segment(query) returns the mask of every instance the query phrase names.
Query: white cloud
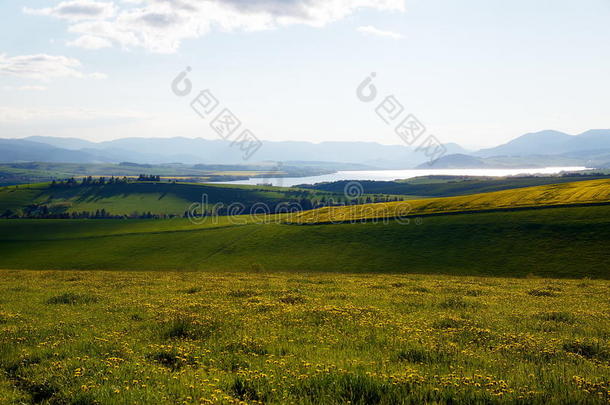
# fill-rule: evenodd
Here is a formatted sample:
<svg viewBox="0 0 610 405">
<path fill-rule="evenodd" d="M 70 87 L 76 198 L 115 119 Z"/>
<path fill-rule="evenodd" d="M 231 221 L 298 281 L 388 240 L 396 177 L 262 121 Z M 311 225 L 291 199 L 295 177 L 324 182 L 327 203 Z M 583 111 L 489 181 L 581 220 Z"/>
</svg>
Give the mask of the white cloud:
<svg viewBox="0 0 610 405">
<path fill-rule="evenodd" d="M 66 13 L 65 4 L 78 2 L 63 2 L 52 8 L 35 10 L 27 9 L 28 13 L 49 15 L 65 18 L 70 15 L 71 23 L 67 31 L 81 35 L 79 39 L 71 42 L 73 46 L 89 47 L 93 41 L 80 39 L 87 36 L 105 40 L 104 46 L 111 42 L 124 48 L 141 47 L 153 52 L 170 53 L 177 51 L 182 41 L 203 36 L 212 30 L 231 31 L 240 30 L 247 31 L 266 30 L 294 24 L 302 24 L 320 27 L 346 17 L 363 8 L 391 11 L 404 11 L 404 0 L 206 0 L 123 0 L 122 4 L 85 2 L 91 4 L 111 4 L 106 12 L 92 13 L 97 17 L 88 19 L 84 13 Z M 96 40 L 96 45 L 102 45 L 100 41 Z M 60 11 L 63 3 L 63 12 Z"/>
<path fill-rule="evenodd" d="M 72 1 L 63 1 L 59 3 L 54 7 L 35 9 L 24 7 L 23 11 L 27 14 L 51 16 L 72 21 L 109 18 L 115 15 L 116 9 L 113 2 L 98 2 L 90 0 L 76 0 Z"/>
<path fill-rule="evenodd" d="M 67 42 L 66 45 L 73 47 L 78 47 L 93 50 L 111 47 L 113 43 L 107 39 L 89 35 L 83 35 L 75 40 Z"/>
<path fill-rule="evenodd" d="M 358 31 L 365 34 L 370 35 L 384 37 L 394 39 L 402 39 L 403 35 L 402 34 L 390 31 L 381 30 L 373 26 L 362 26 L 357 28 Z"/>
<path fill-rule="evenodd" d="M 86 78 L 101 79 L 106 77 L 104 74 L 98 73 L 87 74 L 80 71 L 81 63 L 76 59 L 63 56 L 58 56 L 43 54 L 25 55 L 10 57 L 4 54 L 0 54 L 0 75 L 8 75 L 25 78 L 40 80 L 47 80 L 55 78 L 71 77 L 78 78 Z"/>
</svg>

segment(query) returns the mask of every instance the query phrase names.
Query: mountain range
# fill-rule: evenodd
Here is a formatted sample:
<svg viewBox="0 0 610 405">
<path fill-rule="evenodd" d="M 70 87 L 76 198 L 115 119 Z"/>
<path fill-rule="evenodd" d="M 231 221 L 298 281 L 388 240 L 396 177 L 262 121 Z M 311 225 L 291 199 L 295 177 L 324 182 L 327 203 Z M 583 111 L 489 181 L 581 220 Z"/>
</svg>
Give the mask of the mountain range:
<svg viewBox="0 0 610 405">
<path fill-rule="evenodd" d="M 243 159 L 243 153 L 238 146 L 232 146 L 229 141 L 177 137 L 171 138 L 125 138 L 98 143 L 76 138 L 64 138 L 35 136 L 22 139 L 0 139 L 0 162 L 9 163 L 33 161 L 72 163 L 113 163 L 126 162 L 155 164 L 170 163 L 199 164 L 238 164 L 273 161 L 292 161 L 340 163 L 351 166 L 355 163 L 362 165 L 362 168 L 382 168 L 386 169 L 412 167 L 425 161 L 427 157 L 422 153 L 401 145 L 383 145 L 371 142 L 324 142 L 320 143 L 300 142 L 263 142 L 263 145 L 247 163 Z M 450 153 L 466 153 L 464 149 L 455 144 L 444 145 Z"/>
<path fill-rule="evenodd" d="M 547 130 L 523 135 L 505 144 L 469 153 L 448 154 L 431 164 L 425 163 L 417 167 L 422 168 L 515 168 L 553 166 L 584 166 L 594 168 L 610 168 L 610 129 L 593 129 L 574 136 L 559 131 Z"/>
<path fill-rule="evenodd" d="M 445 144 L 448 154 L 429 165 L 423 152 L 399 145 L 383 145 L 371 142 L 265 142 L 248 163 L 268 161 L 280 161 L 325 162 L 337 164 L 358 164 L 365 168 L 391 169 L 428 168 L 466 168 L 568 166 L 610 167 L 610 129 L 596 129 L 575 135 L 549 130 L 523 135 L 503 145 L 469 152 L 455 143 Z M 155 164 L 178 162 L 186 164 L 230 164 L 247 163 L 242 160 L 242 151 L 228 141 L 178 137 L 168 138 L 125 138 L 102 142 L 92 142 L 77 138 L 64 138 L 41 136 L 19 139 L 0 139 L 0 162 L 9 163 L 21 162 L 112 163 L 127 162 Z"/>
</svg>

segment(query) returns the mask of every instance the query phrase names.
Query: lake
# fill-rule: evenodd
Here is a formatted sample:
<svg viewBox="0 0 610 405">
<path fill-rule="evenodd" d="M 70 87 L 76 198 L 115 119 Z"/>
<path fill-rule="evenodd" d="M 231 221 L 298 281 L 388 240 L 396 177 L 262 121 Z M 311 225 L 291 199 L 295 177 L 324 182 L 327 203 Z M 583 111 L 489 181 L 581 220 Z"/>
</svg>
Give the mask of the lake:
<svg viewBox="0 0 610 405">
<path fill-rule="evenodd" d="M 353 171 L 339 171 L 335 173 L 324 175 L 307 177 L 261 178 L 251 178 L 247 180 L 220 182 L 222 184 L 236 184 L 247 185 L 270 184 L 277 186 L 290 187 L 301 184 L 313 184 L 323 182 L 331 182 L 345 180 L 359 180 L 392 181 L 398 179 L 406 179 L 420 176 L 435 175 L 478 176 L 500 177 L 507 176 L 537 174 L 556 174 L 565 171 L 571 171 L 586 170 L 586 167 L 546 167 L 544 168 L 500 169 L 437 169 L 383 170 Z"/>
</svg>

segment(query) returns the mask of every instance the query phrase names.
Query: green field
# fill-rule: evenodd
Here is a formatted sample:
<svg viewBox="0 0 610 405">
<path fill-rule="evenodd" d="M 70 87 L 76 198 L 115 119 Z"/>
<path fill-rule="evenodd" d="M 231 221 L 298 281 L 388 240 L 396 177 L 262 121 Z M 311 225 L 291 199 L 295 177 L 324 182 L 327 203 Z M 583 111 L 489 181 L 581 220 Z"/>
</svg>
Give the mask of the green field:
<svg viewBox="0 0 610 405">
<path fill-rule="evenodd" d="M 0 188 L 0 215 L 7 210 L 22 214 L 27 206 L 34 204 L 47 206 L 51 212 L 62 213 L 94 212 L 103 209 L 108 213 L 114 215 L 130 215 L 134 213 L 150 212 L 159 215 L 182 215 L 195 203 L 202 204 L 204 194 L 209 207 L 219 203 L 228 206 L 234 203 L 242 204 L 246 208 L 262 202 L 271 208 L 281 203 L 299 202 L 303 199 L 314 200 L 325 198 L 343 198 L 343 196 L 322 191 L 262 186 L 221 185 L 161 182 L 144 182 L 130 181 L 126 183 L 83 185 L 79 183 L 73 186 L 53 185 L 46 183 L 13 186 Z"/>
<path fill-rule="evenodd" d="M 102 163 L 61 163 L 27 162 L 25 163 L 0 163 L 0 186 L 7 185 L 36 183 L 67 179 L 73 177 L 78 178 L 90 176 L 97 177 L 124 177 L 137 177 L 141 174 L 158 175 L 165 179 L 190 179 L 190 181 L 218 181 L 245 180 L 251 177 L 277 177 L 284 176 L 291 177 L 320 175 L 331 173 L 343 167 L 334 168 L 332 163 L 327 167 L 316 165 L 290 166 L 271 162 L 249 165 L 189 165 L 176 163 L 155 165 L 147 164 L 138 164 L 126 162 L 118 164 Z"/>
<path fill-rule="evenodd" d="M 295 214 L 158 219 L 0 219 L 0 313 L 0 404 L 363 404 L 610 404 L 610 223 L 610 180 L 593 180 L 464 196 L 320 209 Z M 134 182 L 70 187 L 45 184 L 0 188 L 0 209 L 21 209 L 35 202 L 74 211 L 104 207 L 110 212 L 136 210 L 181 213 L 205 191 L 212 202 L 279 202 L 326 196 L 326 191 L 263 187 Z M 363 208 L 396 207 L 409 203 L 409 215 L 362 216 Z"/>
<path fill-rule="evenodd" d="M 445 216 L 423 217 L 421 224 L 412 217 L 407 225 L 396 222 L 325 225 L 289 225 L 272 221 L 266 224 L 249 223 L 235 224 L 237 220 L 249 221 L 254 219 L 221 217 L 217 224 L 211 219 L 202 225 L 195 225 L 185 219 L 159 220 L 0 220 L 0 268 L 18 269 L 175 270 L 206 270 L 213 271 L 263 269 L 275 271 L 292 271 L 456 274 L 510 276 L 523 276 L 530 274 L 552 277 L 581 277 L 610 278 L 607 249 L 610 243 L 610 205 L 507 212 L 477 213 Z"/>
<path fill-rule="evenodd" d="M 601 179 L 521 188 L 453 197 L 437 198 L 430 198 L 405 201 L 337 207 L 325 207 L 300 213 L 292 218 L 294 222 L 303 224 L 347 222 L 383 218 L 394 218 L 406 216 L 456 213 L 529 208 L 594 204 L 610 204 L 610 179 Z"/>
<path fill-rule="evenodd" d="M 384 201 L 398 201 L 409 199 L 409 204 L 398 203 L 398 207 L 413 207 L 415 213 L 486 209 L 491 205 L 498 205 L 497 197 L 502 197 L 503 206 L 546 205 L 574 202 L 596 202 L 610 200 L 608 192 L 609 179 L 593 180 L 588 176 L 490 179 L 457 179 L 451 176 L 435 176 L 431 178 L 412 179 L 413 183 L 391 182 L 391 187 L 382 182 L 361 182 L 365 194 L 356 199 L 344 196 L 344 182 L 332 183 L 325 187 L 304 189 L 263 186 L 250 186 L 172 182 L 147 182 L 131 180 L 124 182 L 97 184 L 82 184 L 81 179 L 72 185 L 44 183 L 0 187 L 0 217 L 13 213 L 21 217 L 30 208 L 36 216 L 36 206 L 48 209 L 48 214 L 75 214 L 84 212 L 93 213 L 102 210 L 109 215 L 134 216 L 138 214 L 149 213 L 159 216 L 175 215 L 182 216 L 193 204 L 201 203 L 203 195 L 207 196 L 208 210 L 215 204 L 222 204 L 226 207 L 232 204 L 243 204 L 245 213 L 257 203 L 264 203 L 272 213 L 277 205 L 283 203 L 300 203 L 305 210 L 318 206 L 360 203 L 359 207 L 348 209 L 381 210 L 383 215 L 400 215 L 393 212 L 392 204 L 368 206 L 364 203 Z M 407 192 L 430 196 L 460 196 L 462 198 L 413 200 L 414 195 L 400 195 Z M 588 192 L 571 196 L 564 193 L 566 189 L 578 190 L 583 188 L 594 190 L 598 194 L 583 198 Z M 482 193 L 483 198 L 471 197 L 468 193 Z M 300 221 L 312 222 L 308 215 L 304 215 Z M 525 186 L 543 184 L 535 189 Z M 489 193 L 493 190 L 505 190 L 499 193 Z M 536 195 L 532 198 L 529 190 L 534 190 Z M 478 199 L 473 205 L 469 202 L 474 198 Z M 547 184 L 555 181 L 559 184 Z M 322 218 L 322 222 L 331 220 Z"/>
<path fill-rule="evenodd" d="M 581 277 L 610 278 L 606 255 L 610 234 L 610 179 L 548 185 L 464 196 L 326 208 L 288 215 L 266 216 L 214 216 L 192 222 L 184 217 L 162 220 L 0 219 L 0 268 L 10 269 L 113 270 L 193 270 L 226 271 L 260 268 L 272 271 L 419 273 L 521 277 L 530 274 L 551 277 Z M 0 210 L 18 209 L 34 202 L 71 211 L 103 209 L 111 213 L 147 211 L 181 214 L 194 202 L 200 201 L 202 193 L 208 195 L 209 203 L 237 201 L 248 204 L 263 202 L 271 205 L 303 198 L 329 197 L 328 192 L 272 187 L 131 182 L 121 184 L 57 186 L 46 184 L 0 188 Z M 539 208 L 518 211 L 513 208 Z"/>
<path fill-rule="evenodd" d="M 484 404 L 604 404 L 610 400 L 610 306 L 608 281 L 486 278 L 406 275 L 274 273 L 194 273 L 50 272 L 4 271 L 0 275 L 0 403 L 85 404 L 419 404 L 423 403 Z"/>
<path fill-rule="evenodd" d="M 442 175 L 424 176 L 403 180 L 389 181 L 359 181 L 364 193 L 371 194 L 383 194 L 404 195 L 414 197 L 444 197 L 483 193 L 519 188 L 590 180 L 608 178 L 609 174 L 603 174 L 603 169 L 583 175 L 571 174 L 545 176 L 501 177 L 446 176 Z M 320 183 L 312 185 L 305 185 L 304 188 L 313 189 L 330 192 L 341 193 L 350 181 L 335 181 L 337 182 Z"/>
</svg>

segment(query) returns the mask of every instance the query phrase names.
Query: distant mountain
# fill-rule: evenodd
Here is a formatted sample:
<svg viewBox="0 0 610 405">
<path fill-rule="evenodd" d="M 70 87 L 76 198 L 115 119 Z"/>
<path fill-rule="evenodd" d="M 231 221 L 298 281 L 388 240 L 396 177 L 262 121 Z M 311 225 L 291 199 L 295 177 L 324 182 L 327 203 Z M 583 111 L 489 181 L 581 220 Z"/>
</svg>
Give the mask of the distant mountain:
<svg viewBox="0 0 610 405">
<path fill-rule="evenodd" d="M 454 168 L 570 166 L 604 167 L 610 162 L 610 129 L 595 129 L 576 135 L 570 135 L 559 131 L 547 130 L 523 135 L 503 145 L 471 152 L 453 143 L 445 144 L 447 154 L 429 166 L 425 153 L 400 145 L 384 145 L 372 142 L 278 142 L 264 141 L 262 146 L 247 163 L 242 159 L 243 153 L 237 145 L 232 145 L 230 141 L 178 137 L 166 138 L 126 138 L 102 142 L 92 142 L 76 138 L 64 138 L 37 136 L 19 140 L 1 140 L 0 162 L 35 161 L 84 163 L 101 162 L 115 163 L 127 161 L 142 164 L 162 164 L 176 162 L 187 164 L 235 164 L 286 161 L 313 162 L 320 166 L 326 165 L 340 171 L 355 167 L 385 169 L 434 168 Z"/>
<path fill-rule="evenodd" d="M 610 129 L 599 129 L 587 131 L 579 135 L 570 135 L 557 131 L 548 130 L 534 133 L 529 133 L 519 137 L 505 144 L 493 148 L 483 149 L 473 154 L 480 157 L 505 156 L 555 155 L 598 149 L 610 149 Z"/>
<path fill-rule="evenodd" d="M 85 152 L 58 148 L 44 143 L 13 139 L 0 139 L 0 162 L 6 162 L 10 163 L 39 161 L 59 163 L 63 163 L 67 162 L 74 163 L 97 163 L 110 162 L 110 160 Z"/>
<path fill-rule="evenodd" d="M 96 143 L 73 138 L 61 138 L 37 136 L 25 139 L 59 148 L 82 152 L 96 161 L 145 163 L 154 164 L 173 162 L 180 162 L 186 164 L 236 164 L 243 163 L 243 153 L 238 146 L 233 145 L 228 141 L 178 137 L 170 138 L 126 138 Z M 322 162 L 352 166 L 356 164 L 368 168 L 395 169 L 409 169 L 427 160 L 427 156 L 422 152 L 400 145 L 383 145 L 371 142 L 324 142 L 320 143 L 300 142 L 275 142 L 265 141 L 262 146 L 251 159 L 253 162 L 282 161 Z M 445 144 L 448 153 L 466 153 L 468 152 L 455 143 Z"/>
<path fill-rule="evenodd" d="M 31 136 L 23 139 L 29 141 L 47 144 L 58 148 L 72 150 L 77 150 L 89 148 L 94 148 L 97 144 L 89 141 L 77 138 L 50 137 L 46 136 Z"/>
<path fill-rule="evenodd" d="M 570 139 L 566 145 L 566 153 L 590 150 L 610 150 L 610 129 L 596 129 L 594 130 L 590 130 L 583 133 Z"/>
</svg>

